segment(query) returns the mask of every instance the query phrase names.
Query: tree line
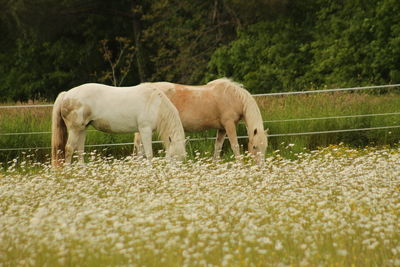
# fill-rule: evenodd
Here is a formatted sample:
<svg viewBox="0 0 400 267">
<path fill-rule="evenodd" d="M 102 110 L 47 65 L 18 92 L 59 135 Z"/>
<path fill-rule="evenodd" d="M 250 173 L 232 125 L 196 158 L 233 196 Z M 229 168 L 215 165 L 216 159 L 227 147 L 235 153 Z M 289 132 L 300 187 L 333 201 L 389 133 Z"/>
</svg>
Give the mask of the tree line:
<svg viewBox="0 0 400 267">
<path fill-rule="evenodd" d="M 98 82 L 119 86 L 132 85 L 149 81 L 167 81 L 191 84 L 204 83 L 217 77 L 226 76 L 242 83 L 253 93 L 316 89 L 326 87 L 400 83 L 400 1 L 394 0 L 199 0 L 194 1 L 182 0 L 111 0 L 64 0 L 60 1 L 48 0 L 0 0 L 0 101 L 24 101 L 30 99 L 40 99 L 53 100 L 59 92 L 87 82 Z"/>
</svg>

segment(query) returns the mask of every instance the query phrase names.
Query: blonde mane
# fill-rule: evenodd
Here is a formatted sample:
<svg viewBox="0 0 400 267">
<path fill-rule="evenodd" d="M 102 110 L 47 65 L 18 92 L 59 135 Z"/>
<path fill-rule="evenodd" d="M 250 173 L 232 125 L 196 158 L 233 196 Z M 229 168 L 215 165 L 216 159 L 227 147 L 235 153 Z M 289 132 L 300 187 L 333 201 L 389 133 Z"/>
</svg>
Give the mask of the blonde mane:
<svg viewBox="0 0 400 267">
<path fill-rule="evenodd" d="M 206 85 L 219 85 L 223 86 L 225 93 L 229 93 L 233 94 L 237 98 L 238 98 L 243 105 L 243 116 L 246 124 L 249 137 L 253 136 L 253 131 L 256 127 L 260 131 L 264 132 L 263 120 L 260 111 L 256 102 L 252 95 L 243 87 L 243 85 L 233 81 L 227 78 L 221 78 L 210 82 Z"/>
</svg>

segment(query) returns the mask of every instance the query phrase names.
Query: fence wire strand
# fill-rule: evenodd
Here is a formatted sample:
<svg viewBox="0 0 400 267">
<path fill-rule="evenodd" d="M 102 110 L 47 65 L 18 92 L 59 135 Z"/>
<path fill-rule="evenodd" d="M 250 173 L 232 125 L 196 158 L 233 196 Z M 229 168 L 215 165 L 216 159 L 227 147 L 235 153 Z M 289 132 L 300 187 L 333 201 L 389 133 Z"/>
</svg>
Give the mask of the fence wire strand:
<svg viewBox="0 0 400 267">
<path fill-rule="evenodd" d="M 353 115 L 333 116 L 321 117 L 299 118 L 292 119 L 276 120 L 269 120 L 263 121 L 265 125 L 265 123 L 270 123 L 291 122 L 301 121 L 320 120 L 338 119 L 357 118 L 361 117 L 382 116 L 387 116 L 400 115 L 400 112 L 392 112 L 390 113 L 386 113 L 364 114 Z M 20 132 L 4 133 L 0 133 L 0 136 L 8 136 L 29 135 L 51 134 L 51 131 L 42 131 L 38 132 Z M 89 132 L 95 132 L 98 130 L 86 130 Z"/>
<path fill-rule="evenodd" d="M 375 127 L 365 128 L 349 129 L 333 130 L 321 131 L 305 132 L 295 133 L 273 134 L 268 134 L 268 137 L 276 137 L 293 136 L 310 135 L 321 134 L 338 133 L 351 132 L 360 131 L 379 130 L 383 130 L 400 128 L 400 125 L 394 125 L 392 126 L 387 126 Z M 29 147 L 31 148 L 4 148 L 0 149 L 0 151 L 15 151 L 34 150 L 38 150 L 51 149 L 51 147 L 33 147 L 35 148 Z M 99 144 L 85 145 L 85 147 L 95 147 L 114 146 L 133 145 L 133 142 L 126 142 L 124 143 L 119 143 Z M 203 137 L 199 138 L 192 138 L 188 139 L 189 142 L 194 141 L 200 141 L 215 140 L 217 137 Z M 238 136 L 237 139 L 244 139 L 248 138 L 248 136 Z M 158 143 L 162 143 L 162 141 L 152 141 L 153 144 Z M 229 139 L 226 136 L 225 139 Z"/>
</svg>

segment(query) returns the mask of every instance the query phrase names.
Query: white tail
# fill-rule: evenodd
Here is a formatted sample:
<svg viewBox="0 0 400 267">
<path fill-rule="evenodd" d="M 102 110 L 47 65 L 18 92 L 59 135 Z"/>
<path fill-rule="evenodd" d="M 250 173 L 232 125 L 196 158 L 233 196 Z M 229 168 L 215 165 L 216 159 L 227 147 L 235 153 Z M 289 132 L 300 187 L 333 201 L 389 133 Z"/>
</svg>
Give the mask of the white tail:
<svg viewBox="0 0 400 267">
<path fill-rule="evenodd" d="M 52 137 L 51 142 L 52 164 L 54 166 L 60 166 L 65 158 L 65 148 L 67 140 L 67 129 L 64 121 L 61 115 L 61 107 L 63 100 L 65 92 L 61 92 L 56 99 L 53 107 L 52 116 Z"/>
</svg>

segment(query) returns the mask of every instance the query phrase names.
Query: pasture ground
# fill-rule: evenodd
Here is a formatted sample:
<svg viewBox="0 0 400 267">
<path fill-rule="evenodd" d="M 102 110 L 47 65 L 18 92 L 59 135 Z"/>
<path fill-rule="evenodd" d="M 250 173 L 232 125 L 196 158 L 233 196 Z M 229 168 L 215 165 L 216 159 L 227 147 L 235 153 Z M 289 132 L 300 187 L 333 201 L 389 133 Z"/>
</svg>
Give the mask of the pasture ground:
<svg viewBox="0 0 400 267">
<path fill-rule="evenodd" d="M 72 165 L 61 170 L 53 170 L 48 165 L 34 161 L 27 155 L 23 161 L 16 160 L 6 170 L 0 172 L 0 266 L 245 266 L 400 266 L 400 148 L 380 148 L 353 149 L 342 146 L 330 146 L 323 149 L 297 155 L 295 161 L 284 158 L 278 152 L 270 154 L 262 167 L 254 165 L 245 157 L 242 161 L 214 162 L 208 157 L 197 157 L 184 163 L 170 164 L 162 158 L 155 158 L 152 163 L 129 157 L 123 159 L 107 158 L 93 154 L 89 155 L 89 162 L 83 166 Z"/>
</svg>

